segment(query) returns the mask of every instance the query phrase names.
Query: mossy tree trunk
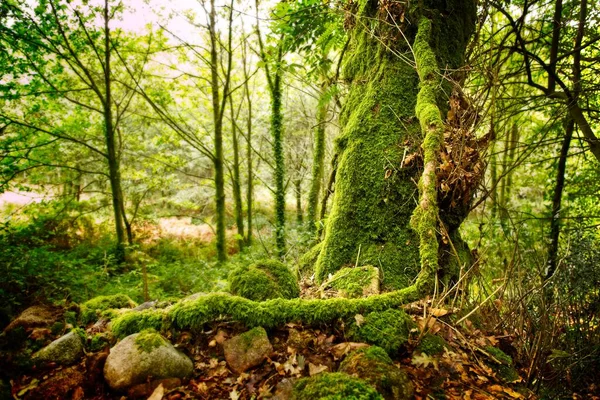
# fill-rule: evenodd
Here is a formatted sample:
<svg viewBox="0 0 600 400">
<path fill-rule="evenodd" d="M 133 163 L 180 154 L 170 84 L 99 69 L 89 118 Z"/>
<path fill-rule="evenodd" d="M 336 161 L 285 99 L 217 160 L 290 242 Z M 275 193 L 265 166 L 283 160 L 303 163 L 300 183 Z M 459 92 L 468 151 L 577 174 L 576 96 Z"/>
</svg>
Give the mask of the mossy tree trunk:
<svg viewBox="0 0 600 400">
<path fill-rule="evenodd" d="M 315 130 L 313 159 L 311 179 L 311 184 L 308 199 L 308 220 L 307 228 L 309 233 L 314 236 L 316 232 L 316 226 L 318 210 L 319 196 L 323 179 L 325 147 L 326 120 L 327 116 L 328 106 L 325 100 L 325 91 L 324 91 L 319 102 L 317 113 L 317 124 Z"/>
<path fill-rule="evenodd" d="M 474 0 L 422 1 L 405 9 L 403 3 L 380 3 L 367 0 L 353 3 L 345 24 L 350 31 L 351 40 L 343 70 L 344 77 L 350 84 L 350 91 L 339 120 L 345 128 L 335 144 L 338 157 L 335 193 L 321 251 L 316 263 L 316 275 L 320 281 L 343 266 L 372 264 L 382 269 L 384 284 L 387 288 L 408 287 L 420 271 L 436 269 L 439 256 L 437 226 L 438 212 L 435 191 L 435 172 L 438 154 L 436 150 L 443 140 L 442 116 L 447 108 L 447 100 L 439 89 L 443 73 L 462 66 L 466 45 L 475 25 L 476 11 Z M 419 151 L 423 145 L 425 171 L 421 179 L 421 169 L 413 163 L 402 167 L 403 156 Z M 416 204 L 418 210 L 413 221 L 414 231 L 410 224 Z M 422 192 L 420 196 L 415 182 L 420 180 Z M 421 29 L 421 45 L 416 41 Z M 440 210 L 439 215 L 449 215 L 445 210 Z"/>
</svg>

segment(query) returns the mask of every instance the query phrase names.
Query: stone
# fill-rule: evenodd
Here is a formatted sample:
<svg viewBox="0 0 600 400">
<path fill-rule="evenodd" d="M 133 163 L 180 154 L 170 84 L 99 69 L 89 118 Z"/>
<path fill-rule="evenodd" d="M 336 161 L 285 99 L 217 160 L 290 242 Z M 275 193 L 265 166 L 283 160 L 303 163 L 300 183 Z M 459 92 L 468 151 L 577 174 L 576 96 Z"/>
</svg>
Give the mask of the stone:
<svg viewBox="0 0 600 400">
<path fill-rule="evenodd" d="M 230 368 L 235 372 L 239 374 L 251 368 L 259 365 L 272 353 L 273 348 L 263 327 L 257 327 L 251 330 L 225 341 L 223 345 L 225 358 Z"/>
<path fill-rule="evenodd" d="M 285 378 L 277 384 L 275 393 L 271 400 L 293 400 L 294 398 L 293 387 L 294 389 L 294 383 L 298 380 L 294 378 Z"/>
<path fill-rule="evenodd" d="M 41 383 L 36 387 L 29 391 L 27 393 L 24 397 L 25 400 L 37 400 L 41 399 L 48 400 L 62 400 L 67 399 L 80 398 L 83 391 L 82 386 L 85 381 L 84 375 L 79 371 L 77 365 L 58 372 Z"/>
<path fill-rule="evenodd" d="M 342 268 L 327 279 L 321 286 L 320 290 L 323 298 L 325 292 L 332 289 L 336 291 L 340 296 L 348 298 L 354 298 L 365 297 L 378 294 L 380 293 L 380 274 L 379 269 L 373 266 L 363 266 L 357 267 Z"/>
<path fill-rule="evenodd" d="M 33 355 L 34 362 L 39 363 L 48 363 L 53 362 L 60 365 L 70 365 L 78 361 L 84 355 L 84 349 L 81 337 L 79 335 L 76 331 L 72 331 L 67 334 L 59 338 L 52 342 L 47 346 L 43 348 Z"/>
<path fill-rule="evenodd" d="M 349 354 L 340 366 L 339 371 L 360 379 L 375 387 L 385 400 L 407 400 L 412 398 L 414 392 L 414 388 L 406 373 L 395 365 L 387 353 L 382 348 L 375 346 L 371 346 L 366 348 L 362 348 Z"/>
<path fill-rule="evenodd" d="M 191 375 L 193 371 L 193 363 L 186 355 L 178 351 L 174 346 L 154 330 L 148 330 L 128 336 L 111 349 L 104 367 L 104 376 L 106 381 L 113 390 L 124 391 L 135 385 L 141 384 L 152 379 L 185 378 Z"/>
<path fill-rule="evenodd" d="M 48 328 L 52 326 L 56 321 L 62 317 L 62 310 L 42 305 L 37 305 L 28 308 L 25 310 L 6 327 L 4 331 L 8 333 L 18 327 L 22 327 L 26 330 L 42 327 Z"/>
</svg>

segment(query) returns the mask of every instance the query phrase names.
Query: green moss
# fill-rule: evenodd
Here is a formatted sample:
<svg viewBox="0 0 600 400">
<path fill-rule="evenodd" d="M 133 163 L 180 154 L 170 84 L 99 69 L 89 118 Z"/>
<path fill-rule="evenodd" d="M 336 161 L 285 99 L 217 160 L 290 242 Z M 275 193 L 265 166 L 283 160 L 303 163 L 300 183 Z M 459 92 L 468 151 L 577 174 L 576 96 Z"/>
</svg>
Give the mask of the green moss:
<svg viewBox="0 0 600 400">
<path fill-rule="evenodd" d="M 56 321 L 51 327 L 51 333 L 56 336 L 60 334 L 64 331 L 65 327 L 65 323 L 58 321 Z"/>
<path fill-rule="evenodd" d="M 181 301 L 167 310 L 146 310 L 139 312 L 127 312 L 111 322 L 111 329 L 118 338 L 149 328 L 160 330 L 175 329 L 202 329 L 204 324 L 220 320 L 228 320 L 242 323 L 249 327 L 262 326 L 266 328 L 275 327 L 288 322 L 302 322 L 310 325 L 315 324 L 335 322 L 336 320 L 353 318 L 357 314 L 364 314 L 376 311 L 384 311 L 418 299 L 420 294 L 414 286 L 398 291 L 356 299 L 333 298 L 325 300 L 283 299 L 274 299 L 262 302 L 257 302 L 224 293 L 213 293 L 191 301 Z"/>
<path fill-rule="evenodd" d="M 343 373 L 322 373 L 310 378 L 304 378 L 295 383 L 293 392 L 297 400 L 313 400 L 317 399 L 328 400 L 383 400 L 383 397 L 373 388 L 364 382 L 358 379 Z"/>
<path fill-rule="evenodd" d="M 324 284 L 326 287 L 330 287 L 339 291 L 342 296 L 353 298 L 360 297 L 366 294 L 372 294 L 373 289 L 378 289 L 379 273 L 377 269 L 371 266 L 362 266 L 364 267 L 350 268 L 343 268 L 338 271 Z M 378 286 L 375 288 L 371 287 L 374 281 Z"/>
<path fill-rule="evenodd" d="M 307 252 L 298 260 L 298 274 L 302 277 L 307 277 L 313 274 L 315 265 L 322 248 L 322 241 L 314 246 Z"/>
<path fill-rule="evenodd" d="M 89 344 L 86 348 L 91 352 L 97 352 L 102 350 L 107 346 L 110 344 L 110 340 L 105 333 L 94 334 L 89 342 Z"/>
<path fill-rule="evenodd" d="M 275 260 L 263 260 L 249 265 L 241 266 L 234 270 L 229 276 L 230 288 L 232 293 L 252 300 L 259 301 L 276 298 L 282 298 L 291 299 L 299 296 L 299 288 L 297 280 L 295 276 L 285 264 Z"/>
<path fill-rule="evenodd" d="M 340 366 L 339 371 L 364 380 L 368 383 L 375 387 L 378 392 L 386 399 L 403 400 L 412 398 L 413 387 L 407 375 L 393 364 L 392 360 L 386 352 L 382 348 L 375 346 L 359 349 L 349 354 Z"/>
<path fill-rule="evenodd" d="M 109 309 L 128 308 L 136 307 L 136 303 L 127 296 L 122 294 L 116 294 L 118 295 L 99 296 L 86 302 L 81 305 L 81 320 L 84 325 L 95 321 L 99 316 L 101 312 Z"/>
<path fill-rule="evenodd" d="M 151 352 L 155 349 L 162 346 L 166 345 L 168 343 L 156 330 L 152 329 L 145 329 L 139 333 L 135 339 L 135 343 L 137 347 L 141 350 L 145 352 Z"/>
<path fill-rule="evenodd" d="M 514 382 L 520 379 L 518 373 L 514 367 L 512 358 L 501 350 L 495 347 L 491 346 L 486 346 L 485 351 L 487 352 L 499 362 L 500 364 L 495 363 L 490 365 L 496 373 L 499 378 L 505 382 Z"/>
<path fill-rule="evenodd" d="M 431 334 L 427 334 L 423 336 L 418 346 L 417 345 L 417 350 L 428 355 L 437 355 L 443 353 L 445 348 L 448 346 L 444 339 L 436 335 Z"/>
<path fill-rule="evenodd" d="M 365 316 L 363 321 L 359 326 L 355 323 L 352 325 L 349 333 L 351 338 L 358 341 L 363 341 L 380 347 L 390 354 L 396 355 L 402 347 L 407 341 L 411 330 L 414 326 L 414 323 L 406 313 L 397 309 L 390 309 L 380 312 L 373 312 Z"/>
<path fill-rule="evenodd" d="M 491 355 L 498 361 L 503 364 L 508 365 L 512 365 L 513 359 L 501 350 L 495 347 L 491 346 L 487 346 L 488 347 L 485 347 L 486 352 L 487 352 Z"/>
</svg>

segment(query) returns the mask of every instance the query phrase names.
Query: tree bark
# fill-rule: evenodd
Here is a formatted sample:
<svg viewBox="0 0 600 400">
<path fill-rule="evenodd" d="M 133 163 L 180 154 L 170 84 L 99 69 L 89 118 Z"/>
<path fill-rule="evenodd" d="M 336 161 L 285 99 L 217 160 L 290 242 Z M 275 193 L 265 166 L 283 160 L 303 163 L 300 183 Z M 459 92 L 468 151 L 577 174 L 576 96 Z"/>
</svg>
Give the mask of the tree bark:
<svg viewBox="0 0 600 400">
<path fill-rule="evenodd" d="M 232 97 L 230 95 L 230 110 L 231 118 L 232 140 L 233 154 L 232 189 L 234 201 L 234 211 L 238 237 L 237 242 L 239 251 L 242 251 L 244 246 L 244 225 L 243 210 L 241 188 L 240 170 L 239 149 L 238 138 L 236 124 L 236 118 L 234 110 Z"/>
<path fill-rule="evenodd" d="M 425 231 L 417 227 L 418 234 L 410 228 L 410 222 L 417 199 L 417 189 L 414 182 L 419 180 L 420 170 L 415 166 L 401 167 L 405 147 L 408 153 L 418 152 L 423 142 L 423 133 L 416 118 L 417 93 L 423 104 L 429 104 L 418 117 L 428 120 L 432 112 L 445 115 L 437 106 L 445 107 L 446 101 L 434 89 L 419 93 L 419 84 L 441 76 L 438 65 L 450 69 L 459 68 L 462 64 L 467 42 L 475 26 L 476 10 L 474 1 L 444 1 L 427 1 L 413 9 L 403 9 L 399 3 L 392 13 L 389 9 L 379 9 L 379 3 L 372 1 L 351 10 L 354 20 L 348 21 L 351 39 L 343 72 L 344 78 L 351 83 L 349 95 L 340 116 L 343 132 L 337 142 L 338 164 L 335 193 L 321 252 L 316 263 L 316 278 L 321 281 L 331 273 L 347 265 L 373 265 L 382 269 L 383 283 L 386 288 L 400 288 L 409 286 L 423 269 L 423 259 L 429 272 L 437 268 L 432 261 L 439 254 L 419 254 L 425 241 L 432 248 L 437 248 L 436 220 L 433 227 L 429 226 L 430 214 L 426 211 L 428 224 Z M 434 56 L 425 70 L 418 72 L 402 54 L 410 54 L 417 33 L 416 22 L 424 18 L 431 20 L 430 33 L 427 40 Z M 422 185 L 430 192 L 431 184 L 435 185 L 435 159 L 424 174 Z M 429 201 L 431 211 L 438 207 L 436 198 L 427 197 L 421 201 L 420 210 Z M 431 158 L 438 157 L 433 144 L 425 150 Z"/>
<path fill-rule="evenodd" d="M 316 226 L 318 211 L 319 196 L 323 178 L 325 146 L 325 133 L 327 113 L 327 104 L 323 104 L 323 96 L 321 96 L 317 113 L 317 123 L 315 131 L 311 184 L 308 199 L 308 213 L 307 230 L 313 237 L 317 230 Z"/>
</svg>

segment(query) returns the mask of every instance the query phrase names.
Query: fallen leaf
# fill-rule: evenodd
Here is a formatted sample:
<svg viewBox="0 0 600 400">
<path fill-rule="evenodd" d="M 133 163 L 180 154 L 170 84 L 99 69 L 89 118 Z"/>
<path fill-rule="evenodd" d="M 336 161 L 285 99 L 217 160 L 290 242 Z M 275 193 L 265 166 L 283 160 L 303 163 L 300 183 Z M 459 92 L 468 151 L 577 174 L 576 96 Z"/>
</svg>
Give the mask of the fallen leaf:
<svg viewBox="0 0 600 400">
<path fill-rule="evenodd" d="M 430 308 L 429 310 L 433 316 L 438 317 L 438 318 L 446 315 L 450 312 L 449 311 L 445 309 L 441 308 Z"/>
<path fill-rule="evenodd" d="M 369 347 L 369 345 L 365 343 L 353 342 L 344 342 L 338 344 L 334 346 L 330 349 L 331 353 L 336 360 L 341 358 L 345 355 L 354 350 L 362 348 Z"/>
<path fill-rule="evenodd" d="M 162 400 L 165 391 L 162 382 L 153 392 L 148 399 L 149 400 Z"/>
<path fill-rule="evenodd" d="M 357 327 L 360 327 L 364 322 L 364 316 L 360 314 L 356 314 L 354 318 L 355 318 L 356 323 Z"/>
<path fill-rule="evenodd" d="M 237 400 L 239 399 L 239 395 L 236 389 L 233 389 L 229 394 L 230 400 Z"/>
<path fill-rule="evenodd" d="M 309 375 L 312 376 L 328 370 L 328 367 L 325 365 L 318 365 L 318 366 L 309 362 L 308 364 L 309 368 Z"/>
</svg>

